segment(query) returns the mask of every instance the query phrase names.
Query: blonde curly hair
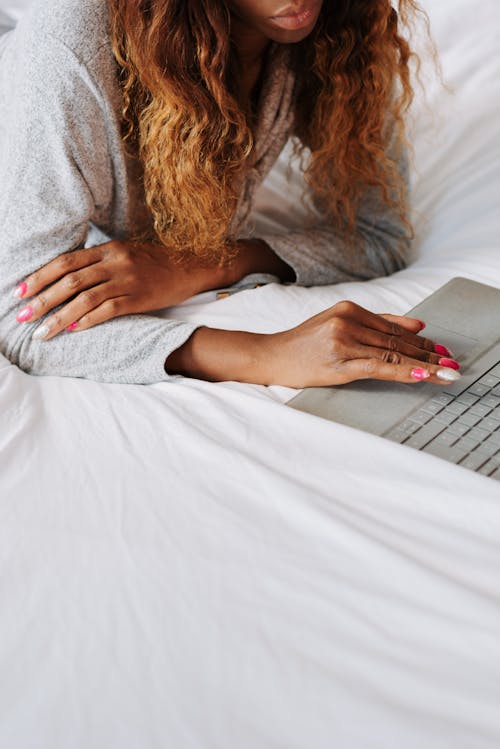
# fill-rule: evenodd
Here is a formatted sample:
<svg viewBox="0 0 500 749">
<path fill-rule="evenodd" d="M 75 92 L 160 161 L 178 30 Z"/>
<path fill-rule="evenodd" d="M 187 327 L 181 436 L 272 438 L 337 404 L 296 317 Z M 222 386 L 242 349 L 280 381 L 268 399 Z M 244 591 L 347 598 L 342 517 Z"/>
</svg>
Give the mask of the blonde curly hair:
<svg viewBox="0 0 500 749">
<path fill-rule="evenodd" d="M 241 107 L 234 84 L 235 59 L 231 39 L 231 14 L 225 0 L 111 0 L 113 50 L 120 68 L 120 81 L 123 94 L 124 140 L 136 148 L 144 170 L 144 188 L 156 238 L 174 253 L 194 253 L 209 262 L 221 261 L 230 246 L 228 231 L 238 203 L 238 188 L 252 155 L 253 137 L 247 114 Z M 304 178 L 340 232 L 352 232 L 360 199 L 367 185 L 379 189 L 386 203 L 396 207 L 408 226 L 406 188 L 393 156 L 387 154 L 387 122 L 393 122 L 397 144 L 404 141 L 404 113 L 413 98 L 409 59 L 414 55 L 403 32 L 418 15 L 428 19 L 414 0 L 400 0 L 397 12 L 389 0 L 338 0 L 324 5 L 313 33 L 292 48 L 292 63 L 296 78 L 295 133 L 302 149 L 310 150 Z"/>
</svg>

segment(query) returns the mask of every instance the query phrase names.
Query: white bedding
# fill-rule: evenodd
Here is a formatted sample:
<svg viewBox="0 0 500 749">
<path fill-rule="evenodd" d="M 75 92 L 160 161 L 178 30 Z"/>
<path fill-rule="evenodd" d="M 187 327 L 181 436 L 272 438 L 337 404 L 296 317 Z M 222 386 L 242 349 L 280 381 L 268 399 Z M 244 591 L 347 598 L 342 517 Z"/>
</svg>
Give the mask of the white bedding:
<svg viewBox="0 0 500 749">
<path fill-rule="evenodd" d="M 213 384 L 189 380 L 146 387 L 99 384 L 69 379 L 29 377 L 1 359 L 0 376 L 0 749 L 401 749 L 496 749 L 500 744 L 500 485 L 492 480 L 381 439 L 286 408 L 282 404 L 295 391 L 231 383 Z M 427 109 L 420 99 L 416 107 L 414 197 L 418 241 L 413 264 L 395 277 L 310 290 L 272 285 L 216 302 L 207 294 L 168 314 L 219 326 L 266 331 L 288 327 L 345 297 L 376 311 L 404 312 L 451 277 L 461 275 L 500 287 L 500 59 L 500 11 L 497 0 L 443 0 L 430 4 L 429 8 L 447 81 L 456 88 L 453 96 L 434 84 L 429 89 Z M 267 182 L 260 201 L 268 207 L 266 221 L 283 221 L 294 196 L 281 163 Z"/>
</svg>

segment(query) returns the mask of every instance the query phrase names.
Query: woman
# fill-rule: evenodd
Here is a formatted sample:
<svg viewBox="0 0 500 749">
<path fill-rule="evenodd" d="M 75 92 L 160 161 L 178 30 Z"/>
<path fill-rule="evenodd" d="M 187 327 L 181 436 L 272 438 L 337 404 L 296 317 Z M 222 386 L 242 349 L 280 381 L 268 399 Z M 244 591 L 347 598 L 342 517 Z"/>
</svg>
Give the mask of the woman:
<svg viewBox="0 0 500 749">
<path fill-rule="evenodd" d="M 443 347 L 418 335 L 424 324 L 416 320 L 376 315 L 345 301 L 287 331 L 272 335 L 219 330 L 159 318 L 146 313 L 176 304 L 203 290 L 228 286 L 253 273 L 270 273 L 285 281 L 309 285 L 375 277 L 404 267 L 411 234 L 406 215 L 402 112 L 411 99 L 408 66 L 410 51 L 389 0 L 294 0 L 287 4 L 270 0 L 41 0 L 21 23 L 6 48 L 0 67 L 1 125 L 0 243 L 2 270 L 0 342 L 2 353 L 29 373 L 85 377 L 109 382 L 152 383 L 179 374 L 210 380 L 232 380 L 297 387 L 336 384 L 367 377 L 412 382 L 424 379 L 437 383 L 456 379 L 458 366 Z M 248 221 L 255 192 L 292 133 L 311 153 L 305 174 L 321 217 L 312 228 L 275 236 L 249 237 Z M 400 13 L 417 12 L 414 0 L 400 0 Z"/>
</svg>

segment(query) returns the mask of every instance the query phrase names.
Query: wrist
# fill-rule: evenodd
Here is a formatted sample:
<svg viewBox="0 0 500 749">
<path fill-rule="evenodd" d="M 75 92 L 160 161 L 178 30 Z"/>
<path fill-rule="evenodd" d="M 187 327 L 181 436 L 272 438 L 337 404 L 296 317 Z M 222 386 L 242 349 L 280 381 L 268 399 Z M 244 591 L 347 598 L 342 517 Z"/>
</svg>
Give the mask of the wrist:
<svg viewBox="0 0 500 749">
<path fill-rule="evenodd" d="M 295 281 L 295 273 L 291 267 L 275 253 L 265 241 L 257 238 L 250 238 L 248 239 L 240 239 L 235 244 L 236 256 L 231 267 L 233 275 L 232 283 L 235 283 L 247 275 L 255 273 L 265 273 L 275 275 L 282 281 Z"/>
</svg>

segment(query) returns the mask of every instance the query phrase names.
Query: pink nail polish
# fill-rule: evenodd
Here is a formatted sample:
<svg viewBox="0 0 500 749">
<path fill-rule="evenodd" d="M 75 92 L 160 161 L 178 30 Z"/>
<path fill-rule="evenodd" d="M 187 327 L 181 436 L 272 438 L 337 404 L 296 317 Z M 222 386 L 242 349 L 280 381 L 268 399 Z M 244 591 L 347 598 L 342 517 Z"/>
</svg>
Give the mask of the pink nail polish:
<svg viewBox="0 0 500 749">
<path fill-rule="evenodd" d="M 21 298 L 26 294 L 27 290 L 27 283 L 25 282 L 21 282 L 16 288 L 14 293 L 14 297 Z"/>
<path fill-rule="evenodd" d="M 16 317 L 16 320 L 20 323 L 26 322 L 30 320 L 33 315 L 33 310 L 31 306 L 27 306 L 27 307 L 20 311 Z"/>
<path fill-rule="evenodd" d="M 456 370 L 460 370 L 460 364 L 454 360 L 453 359 L 445 358 L 440 358 L 438 364 Z"/>
<path fill-rule="evenodd" d="M 426 327 L 426 323 L 421 320 L 418 320 L 418 321 L 420 325 L 420 329 L 421 331 L 425 329 Z"/>
<path fill-rule="evenodd" d="M 66 327 L 67 332 L 68 331 L 74 331 L 78 325 L 78 322 L 76 321 Z"/>
<path fill-rule="evenodd" d="M 435 344 L 434 349 L 436 353 L 442 356 L 450 356 L 451 352 L 444 346 L 440 344 Z"/>
<path fill-rule="evenodd" d="M 427 370 L 422 368 L 415 368 L 411 370 L 411 375 L 414 379 L 419 380 L 424 380 L 429 378 L 431 373 Z"/>
</svg>

